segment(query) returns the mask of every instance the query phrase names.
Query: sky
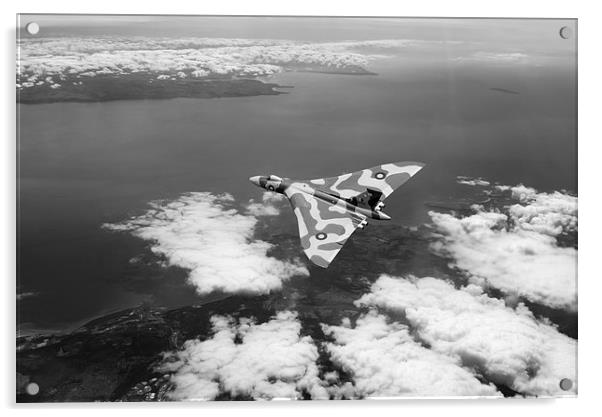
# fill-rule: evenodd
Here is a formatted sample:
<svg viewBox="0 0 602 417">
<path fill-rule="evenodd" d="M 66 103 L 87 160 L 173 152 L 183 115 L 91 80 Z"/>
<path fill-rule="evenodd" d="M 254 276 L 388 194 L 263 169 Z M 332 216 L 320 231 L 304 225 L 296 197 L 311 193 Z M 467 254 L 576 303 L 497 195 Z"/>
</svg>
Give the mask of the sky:
<svg viewBox="0 0 602 417">
<path fill-rule="evenodd" d="M 302 41 L 331 41 L 399 38 L 406 39 L 443 40 L 455 41 L 480 40 L 492 46 L 519 44 L 529 47 L 535 44 L 543 48 L 552 48 L 569 44 L 555 42 L 560 27 L 569 26 L 576 34 L 576 21 L 557 19 L 476 19 L 382 18 L 249 17 L 160 16 L 76 15 L 20 15 L 19 28 L 23 29 L 30 21 L 39 22 L 41 29 L 39 36 L 84 34 L 95 35 L 134 35 L 215 37 L 292 39 Z"/>
</svg>

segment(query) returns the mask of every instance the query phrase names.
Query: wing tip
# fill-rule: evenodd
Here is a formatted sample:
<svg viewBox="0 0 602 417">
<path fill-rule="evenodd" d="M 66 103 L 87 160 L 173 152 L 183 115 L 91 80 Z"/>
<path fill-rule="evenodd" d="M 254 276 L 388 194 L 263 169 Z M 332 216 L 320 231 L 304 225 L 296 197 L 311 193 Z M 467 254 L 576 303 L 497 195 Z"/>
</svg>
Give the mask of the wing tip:
<svg viewBox="0 0 602 417">
<path fill-rule="evenodd" d="M 420 168 L 424 168 L 426 165 L 427 164 L 422 162 L 416 161 L 402 161 L 398 162 L 395 162 L 391 164 L 403 166 L 412 165 L 419 166 Z"/>
<path fill-rule="evenodd" d="M 404 161 L 400 162 L 395 162 L 390 165 L 394 165 L 398 167 L 413 167 L 407 173 L 412 177 L 422 170 L 426 165 L 425 163 L 416 161 Z"/>
</svg>

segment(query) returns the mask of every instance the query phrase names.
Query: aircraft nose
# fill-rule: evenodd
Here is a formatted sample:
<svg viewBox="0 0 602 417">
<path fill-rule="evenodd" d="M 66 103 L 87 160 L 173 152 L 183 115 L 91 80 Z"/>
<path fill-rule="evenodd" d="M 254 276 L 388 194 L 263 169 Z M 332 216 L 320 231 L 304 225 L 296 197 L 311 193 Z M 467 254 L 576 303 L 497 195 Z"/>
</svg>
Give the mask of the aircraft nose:
<svg viewBox="0 0 602 417">
<path fill-rule="evenodd" d="M 256 185 L 256 186 L 260 186 L 260 176 L 253 176 L 249 178 L 249 181 Z"/>
</svg>

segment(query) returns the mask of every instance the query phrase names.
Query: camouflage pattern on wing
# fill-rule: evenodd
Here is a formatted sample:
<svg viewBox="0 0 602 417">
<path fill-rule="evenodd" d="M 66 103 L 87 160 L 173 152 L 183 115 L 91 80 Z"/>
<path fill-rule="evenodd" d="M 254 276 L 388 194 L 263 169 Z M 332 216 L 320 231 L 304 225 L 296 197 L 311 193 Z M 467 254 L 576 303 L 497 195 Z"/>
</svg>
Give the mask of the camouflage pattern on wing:
<svg viewBox="0 0 602 417">
<path fill-rule="evenodd" d="M 368 189 L 376 190 L 382 193 L 381 201 L 385 199 L 396 189 L 403 184 L 424 167 L 424 163 L 414 162 L 398 162 L 385 164 L 366 169 L 352 173 L 342 175 L 335 177 L 303 181 L 328 193 L 347 199 L 363 193 Z"/>
<path fill-rule="evenodd" d="M 302 247 L 310 261 L 321 267 L 326 268 L 336 256 L 347 240 L 360 224 L 367 218 L 359 213 L 351 212 L 346 209 L 347 205 L 344 201 L 336 199 L 328 201 L 314 197 L 312 188 L 303 182 L 293 182 L 285 191 L 286 196 L 288 197 L 298 221 L 299 232 Z"/>
</svg>

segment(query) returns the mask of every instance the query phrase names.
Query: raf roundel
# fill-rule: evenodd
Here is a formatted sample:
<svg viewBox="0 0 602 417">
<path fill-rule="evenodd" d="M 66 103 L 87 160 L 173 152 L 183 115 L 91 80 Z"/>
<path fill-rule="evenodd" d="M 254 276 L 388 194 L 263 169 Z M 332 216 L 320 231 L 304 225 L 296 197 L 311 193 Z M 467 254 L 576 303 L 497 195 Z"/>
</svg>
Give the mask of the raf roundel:
<svg viewBox="0 0 602 417">
<path fill-rule="evenodd" d="M 386 176 L 386 174 L 382 172 L 378 172 L 375 174 L 375 178 L 380 180 L 385 178 Z"/>
<path fill-rule="evenodd" d="M 321 240 L 325 240 L 327 236 L 325 233 L 321 232 L 317 234 L 316 235 L 316 239 Z"/>
</svg>

